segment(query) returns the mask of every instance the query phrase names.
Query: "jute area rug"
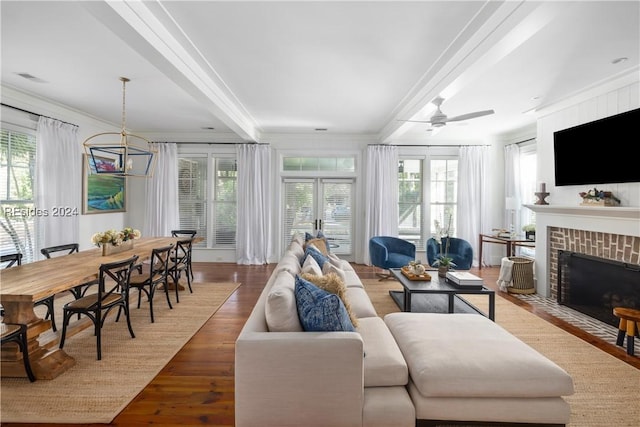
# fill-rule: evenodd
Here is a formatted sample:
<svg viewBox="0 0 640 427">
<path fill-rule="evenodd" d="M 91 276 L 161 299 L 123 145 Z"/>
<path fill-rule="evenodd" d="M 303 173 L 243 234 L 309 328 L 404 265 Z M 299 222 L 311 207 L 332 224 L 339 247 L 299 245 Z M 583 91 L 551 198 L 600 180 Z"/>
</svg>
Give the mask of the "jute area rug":
<svg viewBox="0 0 640 427">
<path fill-rule="evenodd" d="M 160 371 L 171 359 L 221 306 L 241 284 L 235 283 L 192 283 L 193 295 L 186 291 L 180 292 L 180 303 L 176 304 L 172 290 L 171 298 L 173 309 L 169 309 L 163 292 L 157 292 L 154 301 L 155 324 L 150 322 L 148 303 L 143 296 L 141 308 L 137 309 L 137 292 L 131 293 L 131 321 L 136 338 L 132 339 L 122 315 L 118 323 L 114 322 L 116 316 L 110 316 L 102 330 L 102 360 L 98 361 L 96 357 L 96 340 L 91 327 L 72 337 L 66 339 L 64 351 L 76 359 L 76 365 L 53 380 L 41 380 L 31 383 L 25 378 L 2 378 L 0 401 L 1 406 L 0 421 L 5 422 L 38 423 L 109 423 Z M 56 309 L 63 306 L 64 299 L 56 299 Z M 62 318 L 56 318 L 58 329 L 62 329 Z"/>
<path fill-rule="evenodd" d="M 496 322 L 504 328 L 566 370 L 574 379 L 575 395 L 564 397 L 571 407 L 571 417 L 569 425 L 575 427 L 600 427 L 604 426 L 631 427 L 640 426 L 640 370 L 602 351 L 581 339 L 555 326 L 535 315 L 501 297 L 496 294 Z M 390 280 L 381 282 L 375 279 L 364 279 L 363 283 L 380 317 L 388 313 L 400 311 L 388 293 L 389 289 L 402 290 L 401 284 Z M 486 312 L 488 304 L 487 297 L 468 295 L 464 297 L 480 309 Z"/>
</svg>

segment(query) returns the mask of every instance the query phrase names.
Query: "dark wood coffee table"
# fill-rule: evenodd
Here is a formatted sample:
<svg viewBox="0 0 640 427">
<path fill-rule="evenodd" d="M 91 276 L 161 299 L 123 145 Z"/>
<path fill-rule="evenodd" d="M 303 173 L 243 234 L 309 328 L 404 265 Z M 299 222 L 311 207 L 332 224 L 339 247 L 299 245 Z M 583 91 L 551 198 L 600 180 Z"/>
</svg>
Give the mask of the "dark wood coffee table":
<svg viewBox="0 0 640 427">
<path fill-rule="evenodd" d="M 449 283 L 443 278 L 439 278 L 436 271 L 430 271 L 431 281 L 416 281 L 410 280 L 397 268 L 390 269 L 391 275 L 399 281 L 403 287 L 403 291 L 398 291 L 390 290 L 389 292 L 394 300 L 403 311 L 411 312 L 411 306 L 412 294 L 445 294 L 448 298 L 448 313 L 454 313 L 455 300 L 458 300 L 476 312 L 487 317 L 495 322 L 495 292 L 483 285 L 482 287 L 462 287 L 453 285 Z M 485 313 L 458 295 L 471 294 L 487 295 L 489 299 L 489 314 Z"/>
</svg>

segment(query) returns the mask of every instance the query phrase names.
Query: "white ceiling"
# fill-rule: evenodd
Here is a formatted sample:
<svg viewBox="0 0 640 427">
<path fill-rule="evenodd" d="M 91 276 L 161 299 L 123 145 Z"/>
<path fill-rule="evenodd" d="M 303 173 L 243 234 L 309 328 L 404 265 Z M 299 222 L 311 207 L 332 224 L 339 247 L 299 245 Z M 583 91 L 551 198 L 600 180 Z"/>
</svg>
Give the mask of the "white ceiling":
<svg viewBox="0 0 640 427">
<path fill-rule="evenodd" d="M 315 128 L 327 128 L 326 134 L 367 135 L 383 142 L 477 139 L 518 129 L 535 122 L 535 115 L 524 112 L 551 104 L 594 85 L 627 73 L 638 73 L 640 46 L 640 1 L 523 1 L 280 1 L 109 1 L 0 1 L 2 78 L 3 86 L 36 95 L 119 125 L 121 118 L 121 75 L 132 79 L 127 85 L 127 128 L 138 133 L 223 135 L 232 132 L 244 140 L 268 141 L 275 134 L 316 134 Z M 496 114 L 467 121 L 461 126 L 448 125 L 435 136 L 426 131 L 427 125 L 406 124 L 399 119 L 427 119 L 430 115 L 430 101 L 440 94 L 445 100 L 441 109 L 450 116 L 492 108 Z M 35 82 L 17 75 L 25 72 L 38 78 Z M 627 61 L 611 64 L 618 57 L 627 57 Z"/>
</svg>

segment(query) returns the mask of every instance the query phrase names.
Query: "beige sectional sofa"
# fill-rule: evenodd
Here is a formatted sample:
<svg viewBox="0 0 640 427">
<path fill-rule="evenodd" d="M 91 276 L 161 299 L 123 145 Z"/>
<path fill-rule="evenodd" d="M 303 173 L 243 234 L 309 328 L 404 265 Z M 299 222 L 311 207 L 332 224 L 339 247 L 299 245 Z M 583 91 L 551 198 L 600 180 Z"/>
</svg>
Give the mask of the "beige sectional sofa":
<svg viewBox="0 0 640 427">
<path fill-rule="evenodd" d="M 351 309 L 358 318 L 357 332 L 304 332 L 297 317 L 294 290 L 294 275 L 303 271 L 300 261 L 304 254 L 302 236 L 296 236 L 273 272 L 236 342 L 235 373 L 235 417 L 237 427 L 258 426 L 328 426 L 407 427 L 415 425 L 415 411 L 406 387 L 408 383 L 408 369 L 400 350 L 385 323 L 377 314 L 360 280 L 350 264 L 332 256 L 330 268 L 343 274 Z"/>
<path fill-rule="evenodd" d="M 518 422 L 563 425 L 569 422 L 570 409 L 561 396 L 573 393 L 573 383 L 566 372 L 494 323 L 479 315 L 392 313 L 383 319 L 378 316 L 359 278 L 349 263 L 332 255 L 322 269 L 304 254 L 304 236 L 295 236 L 270 277 L 236 342 L 235 359 L 235 410 L 236 426 L 391 426 L 395 427 L 416 426 L 416 419 Z M 357 319 L 355 332 L 305 332 L 298 317 L 295 293 L 295 276 L 306 272 L 322 275 L 330 272 L 340 276 L 346 285 L 346 299 Z"/>
</svg>

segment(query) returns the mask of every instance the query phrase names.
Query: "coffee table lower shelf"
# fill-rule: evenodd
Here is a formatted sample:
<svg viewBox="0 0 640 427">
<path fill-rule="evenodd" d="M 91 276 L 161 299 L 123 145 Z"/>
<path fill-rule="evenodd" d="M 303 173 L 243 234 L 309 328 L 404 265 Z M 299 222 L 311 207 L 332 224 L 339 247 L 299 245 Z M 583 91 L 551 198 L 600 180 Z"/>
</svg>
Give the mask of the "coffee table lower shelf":
<svg viewBox="0 0 640 427">
<path fill-rule="evenodd" d="M 424 293 L 412 293 L 411 297 L 411 306 L 409 310 L 405 310 L 404 305 L 404 291 L 390 290 L 389 294 L 399 308 L 403 311 L 425 313 L 459 313 L 480 314 L 489 317 L 487 314 L 463 298 L 458 295 L 453 295 L 453 311 L 450 311 L 449 302 L 449 296 L 446 294 Z"/>
</svg>

